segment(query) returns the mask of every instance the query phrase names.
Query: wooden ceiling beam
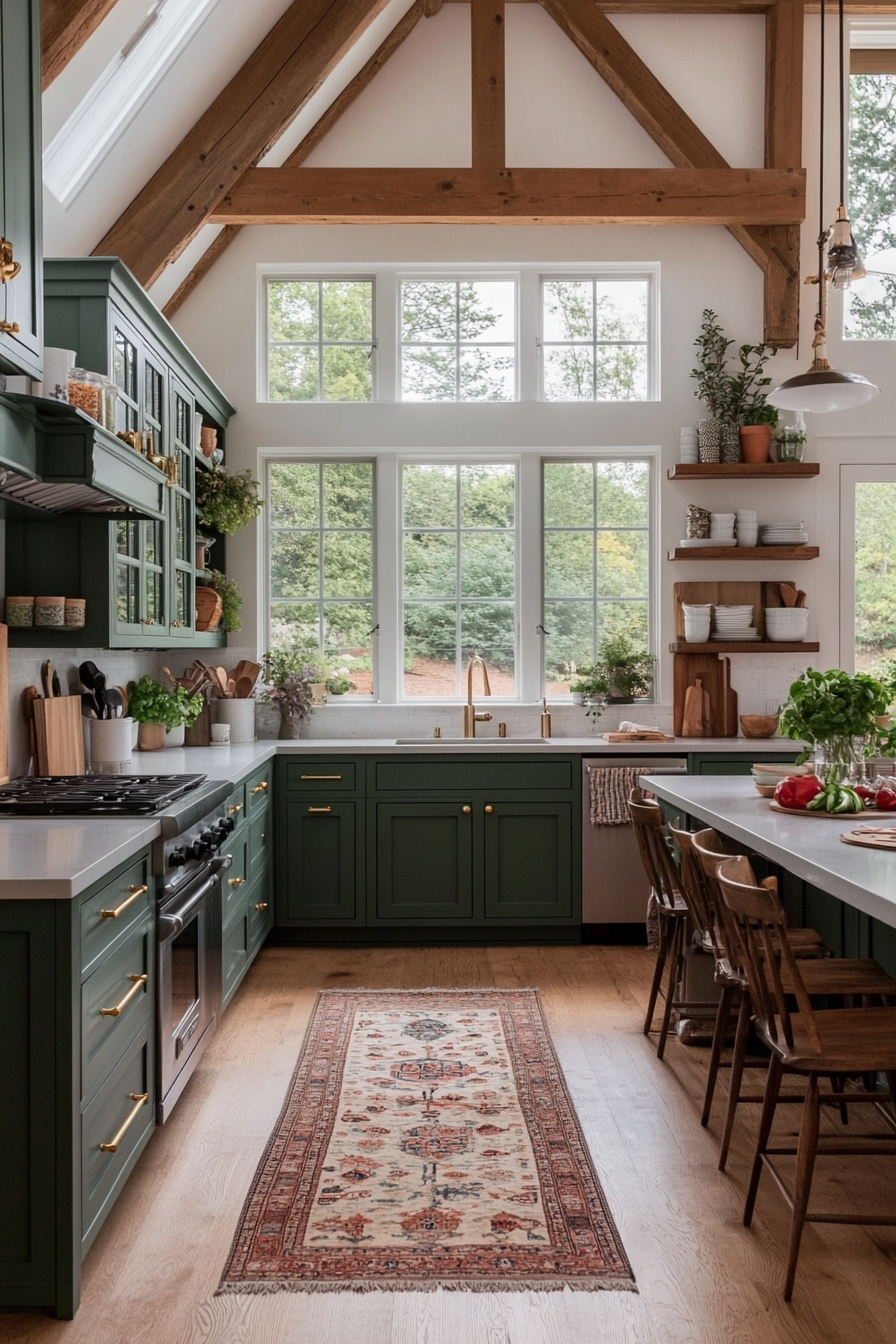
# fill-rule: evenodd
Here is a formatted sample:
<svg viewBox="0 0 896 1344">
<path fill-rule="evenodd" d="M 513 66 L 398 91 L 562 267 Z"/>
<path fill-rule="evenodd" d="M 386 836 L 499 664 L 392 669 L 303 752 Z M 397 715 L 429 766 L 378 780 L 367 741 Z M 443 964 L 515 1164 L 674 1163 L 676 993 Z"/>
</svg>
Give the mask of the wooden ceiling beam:
<svg viewBox="0 0 896 1344">
<path fill-rule="evenodd" d="M 695 224 L 799 223 L 805 217 L 805 173 L 801 170 L 730 169 L 549 169 L 531 168 L 492 170 L 409 168 L 261 168 L 250 170 L 209 214 L 212 221 L 230 224 L 444 223 Z"/>
<path fill-rule="evenodd" d="M 765 168 L 778 168 L 802 164 L 802 125 L 805 0 L 777 0 L 766 17 Z M 800 280 L 800 231 L 797 225 L 771 227 L 768 231 L 769 253 L 764 268 L 764 342 L 777 348 L 792 348 L 798 342 L 801 285 Z"/>
<path fill-rule="evenodd" d="M 284 162 L 285 167 L 299 167 L 324 138 L 406 39 L 424 14 L 425 0 L 415 0 L 410 8 L 393 28 L 370 59 L 340 93 Z M 241 225 L 227 225 L 219 234 L 163 308 L 164 315 L 170 319 L 208 273 L 219 258 L 239 234 Z"/>
<path fill-rule="evenodd" d="M 42 90 L 47 89 L 87 41 L 116 4 L 116 0 L 41 0 L 41 46 Z"/>
<path fill-rule="evenodd" d="M 143 285 L 151 285 L 201 228 L 226 193 L 276 142 L 324 80 L 386 4 L 388 0 L 295 0 L 204 114 L 100 242 L 93 254 L 121 256 Z"/>
<path fill-rule="evenodd" d="M 474 168 L 502 168 L 505 164 L 505 25 L 504 0 L 472 0 L 471 11 L 472 162 Z"/>
</svg>

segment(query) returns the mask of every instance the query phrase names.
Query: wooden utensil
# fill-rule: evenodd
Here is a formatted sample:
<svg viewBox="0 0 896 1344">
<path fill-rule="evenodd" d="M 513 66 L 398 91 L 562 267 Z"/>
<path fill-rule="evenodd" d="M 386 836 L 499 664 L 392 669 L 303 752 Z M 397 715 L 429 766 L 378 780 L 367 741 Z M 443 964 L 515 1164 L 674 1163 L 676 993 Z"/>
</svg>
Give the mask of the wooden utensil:
<svg viewBox="0 0 896 1344">
<path fill-rule="evenodd" d="M 79 696 L 66 696 L 57 698 L 38 699 L 33 702 L 35 721 L 38 772 L 42 775 L 83 775 L 85 771 L 84 740 L 81 722 L 81 704 Z"/>
<path fill-rule="evenodd" d="M 778 585 L 782 603 L 787 608 L 792 608 L 797 605 L 798 593 L 796 589 L 793 585 L 786 583 L 780 583 Z"/>
<path fill-rule="evenodd" d="M 35 771 L 37 768 L 36 735 L 35 725 L 34 702 L 41 698 L 40 693 L 36 687 L 32 686 L 24 688 L 21 697 L 22 710 L 28 727 L 31 755 L 34 761 Z"/>
<path fill-rule="evenodd" d="M 178 678 L 177 679 L 167 666 L 162 666 L 161 671 L 175 687 L 181 684 Z"/>
<path fill-rule="evenodd" d="M 236 683 L 235 690 L 235 697 L 245 699 L 250 697 L 254 688 L 255 680 L 247 676 L 241 676 Z"/>
<path fill-rule="evenodd" d="M 694 685 L 688 687 L 685 695 L 682 728 L 682 735 L 686 737 L 704 737 L 710 735 L 710 699 L 703 687 L 702 679 L 697 677 Z"/>
<path fill-rule="evenodd" d="M 211 669 L 220 694 L 226 698 L 228 694 L 228 676 L 226 671 L 222 666 L 217 666 Z"/>
<path fill-rule="evenodd" d="M 797 599 L 795 605 L 798 608 L 805 608 L 807 599 L 807 595 L 803 590 L 799 590 L 797 594 Z"/>
<path fill-rule="evenodd" d="M 129 701 L 129 697 L 126 688 L 120 685 L 115 688 L 118 692 L 122 701 L 122 705 L 123 717 L 126 717 L 128 713 Z"/>
<path fill-rule="evenodd" d="M 42 664 L 41 673 L 44 694 L 48 699 L 52 699 L 54 695 L 53 680 L 53 664 L 48 660 Z"/>
</svg>

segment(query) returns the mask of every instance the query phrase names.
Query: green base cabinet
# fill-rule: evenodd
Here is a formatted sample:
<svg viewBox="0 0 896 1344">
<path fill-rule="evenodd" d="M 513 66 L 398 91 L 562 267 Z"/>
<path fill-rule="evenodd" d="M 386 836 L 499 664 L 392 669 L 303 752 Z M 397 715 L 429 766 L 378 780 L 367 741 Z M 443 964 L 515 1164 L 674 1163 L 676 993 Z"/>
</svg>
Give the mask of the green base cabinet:
<svg viewBox="0 0 896 1344">
<path fill-rule="evenodd" d="M 750 754 L 742 753 L 709 753 L 691 752 L 688 757 L 688 773 L 694 775 L 751 775 L 752 763 L 775 764 L 779 763 L 788 764 L 795 762 L 798 753 L 796 747 L 791 751 L 779 751 L 771 752 L 758 749 Z"/>
<path fill-rule="evenodd" d="M 223 877 L 222 946 L 222 1011 L 227 1008 L 271 930 L 274 920 L 271 874 L 271 860 L 274 850 L 273 838 L 272 765 L 268 763 L 246 781 L 236 786 L 225 806 L 236 824 L 226 851 L 233 855 L 233 864 Z"/>
<path fill-rule="evenodd" d="M 365 845 L 364 760 L 335 756 L 316 759 L 304 756 L 278 758 L 277 795 L 278 819 L 276 925 L 282 928 L 363 926 L 365 922 Z"/>
<path fill-rule="evenodd" d="M 444 923 L 468 923 L 474 918 L 473 845 L 473 819 L 471 805 L 458 802 L 376 802 L 372 804 L 375 875 L 375 905 L 370 912 L 376 922 L 400 920 L 421 924 L 434 920 Z"/>
<path fill-rule="evenodd" d="M 485 912 L 486 919 L 521 921 L 536 919 L 569 919 L 573 913 L 573 865 L 571 804 L 564 802 L 551 803 L 495 802 L 484 816 Z"/>
</svg>

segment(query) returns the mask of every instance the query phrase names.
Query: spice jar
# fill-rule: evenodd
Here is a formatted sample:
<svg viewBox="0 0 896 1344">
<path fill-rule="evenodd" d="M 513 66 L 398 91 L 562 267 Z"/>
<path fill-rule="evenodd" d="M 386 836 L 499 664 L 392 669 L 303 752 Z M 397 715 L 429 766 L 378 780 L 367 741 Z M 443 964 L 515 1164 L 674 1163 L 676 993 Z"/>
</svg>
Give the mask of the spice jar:
<svg viewBox="0 0 896 1344">
<path fill-rule="evenodd" d="M 100 375 L 76 367 L 69 370 L 67 386 L 69 402 L 96 420 L 101 422 L 102 408 L 102 387 L 104 380 Z"/>
<path fill-rule="evenodd" d="M 85 627 L 86 609 L 86 600 L 82 598 L 66 598 L 64 605 L 64 626 L 71 628 L 81 628 Z"/>
<path fill-rule="evenodd" d="M 35 601 L 34 597 L 6 597 L 6 622 L 8 626 L 17 628 L 30 627 L 34 624 L 34 613 Z"/>
<path fill-rule="evenodd" d="M 65 618 L 65 597 L 45 597 L 37 596 L 34 601 L 34 622 L 35 626 L 52 627 L 63 627 Z"/>
<path fill-rule="evenodd" d="M 102 413 L 100 417 L 101 422 L 106 429 L 114 433 L 116 428 L 116 407 L 119 391 L 117 384 L 110 379 L 102 378 Z"/>
</svg>

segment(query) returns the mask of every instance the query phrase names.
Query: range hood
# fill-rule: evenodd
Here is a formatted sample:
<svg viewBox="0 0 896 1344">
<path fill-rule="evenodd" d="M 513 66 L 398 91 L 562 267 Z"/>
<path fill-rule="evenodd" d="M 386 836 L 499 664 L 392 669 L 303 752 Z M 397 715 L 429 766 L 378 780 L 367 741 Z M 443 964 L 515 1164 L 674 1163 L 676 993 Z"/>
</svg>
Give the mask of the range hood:
<svg viewBox="0 0 896 1344">
<path fill-rule="evenodd" d="M 8 393 L 0 394 L 0 404 L 9 414 L 0 415 L 0 497 L 33 510 L 54 514 L 96 514 L 161 520 L 165 515 L 167 477 L 132 448 L 73 405 L 51 399 Z"/>
</svg>

